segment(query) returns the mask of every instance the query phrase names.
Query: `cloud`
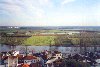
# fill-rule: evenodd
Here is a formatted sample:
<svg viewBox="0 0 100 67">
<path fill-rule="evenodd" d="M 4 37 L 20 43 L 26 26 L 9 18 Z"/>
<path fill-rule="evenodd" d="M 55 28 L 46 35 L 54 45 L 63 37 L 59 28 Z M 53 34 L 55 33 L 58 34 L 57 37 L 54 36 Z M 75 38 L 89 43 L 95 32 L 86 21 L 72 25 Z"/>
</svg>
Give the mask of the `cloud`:
<svg viewBox="0 0 100 67">
<path fill-rule="evenodd" d="M 61 2 L 61 5 L 64 5 L 71 2 L 76 1 L 74 0 L 65 0 Z"/>
<path fill-rule="evenodd" d="M 97 5 L 97 1 L 95 4 L 91 4 L 91 2 L 88 2 L 87 6 L 83 8 L 83 7 L 87 1 L 85 0 L 83 4 L 81 4 L 82 2 L 78 0 L 0 0 L 0 23 L 1 25 L 5 25 L 6 22 L 9 22 L 9 25 L 35 25 L 33 26 L 38 25 L 36 26 L 41 25 L 52 25 L 50 26 L 55 25 L 95 25 L 99 24 L 100 26 L 100 23 L 98 23 L 100 20 L 99 21 L 100 15 L 100 3 L 99 1 Z M 74 2 L 72 5 L 68 6 L 66 5 L 65 7 L 65 4 L 71 3 Z"/>
<path fill-rule="evenodd" d="M 40 0 L 36 1 L 37 0 L 3 0 L 5 1 L 1 1 L 0 4 L 2 7 L 0 7 L 1 8 L 6 11 L 10 13 L 12 15 L 19 17 L 23 17 L 36 18 L 40 18 L 45 17 L 45 12 L 40 6 L 39 2 L 40 3 L 43 3 L 41 4 L 43 6 L 42 4 L 46 4 L 48 3 L 48 0 L 43 0 L 44 1 L 42 2 L 42 0 L 40 2 Z M 39 5 L 37 5 L 38 3 Z"/>
<path fill-rule="evenodd" d="M 46 5 L 48 5 L 50 2 L 50 0 L 38 0 L 38 1 L 41 6 Z"/>
</svg>

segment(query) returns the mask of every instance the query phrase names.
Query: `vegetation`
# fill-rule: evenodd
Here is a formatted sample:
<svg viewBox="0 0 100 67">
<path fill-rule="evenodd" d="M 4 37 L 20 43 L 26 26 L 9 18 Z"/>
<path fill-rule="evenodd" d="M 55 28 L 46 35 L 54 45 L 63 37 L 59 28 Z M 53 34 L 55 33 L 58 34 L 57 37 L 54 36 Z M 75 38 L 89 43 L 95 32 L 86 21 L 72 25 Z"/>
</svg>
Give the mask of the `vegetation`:
<svg viewBox="0 0 100 67">
<path fill-rule="evenodd" d="M 17 38 L 17 34 L 16 36 L 5 36 L 0 38 L 0 42 L 1 44 L 16 45 L 48 45 L 52 44 L 50 45 L 63 46 L 67 46 L 76 45 L 80 45 L 80 38 L 76 37 L 78 38 L 69 38 L 66 36 L 38 36 L 24 37 L 22 35 L 22 37 L 18 35 L 18 36 Z M 85 46 L 94 45 L 99 45 L 100 43 L 100 38 L 82 38 L 81 41 L 81 46 L 87 45 Z"/>
<path fill-rule="evenodd" d="M 62 35 L 64 36 L 56 36 L 55 40 L 55 44 L 58 46 L 70 46 L 74 44 L 72 42 L 71 39 L 68 38 L 67 35 Z"/>
<path fill-rule="evenodd" d="M 54 45 L 56 43 L 54 41 L 55 37 L 53 36 L 33 36 L 24 41 L 24 44 L 27 45 Z"/>
<path fill-rule="evenodd" d="M 22 45 L 23 43 L 28 37 L 1 37 L 0 42 L 1 44 L 12 45 Z"/>
<path fill-rule="evenodd" d="M 64 46 L 78 45 L 82 46 L 95 45 L 99 45 L 100 43 L 100 34 L 99 34 L 92 32 L 87 32 L 79 34 L 75 34 L 69 35 L 67 34 L 63 35 L 65 34 L 59 35 L 55 33 L 67 32 L 68 31 L 56 30 L 39 30 L 25 29 L 0 29 L 0 42 L 1 44 L 16 45 L 49 45 Z M 39 36 L 37 35 L 41 33 L 53 33 L 58 36 L 51 36 L 45 35 L 47 36 L 43 35 Z M 34 34 L 36 35 L 38 36 L 34 36 Z"/>
</svg>

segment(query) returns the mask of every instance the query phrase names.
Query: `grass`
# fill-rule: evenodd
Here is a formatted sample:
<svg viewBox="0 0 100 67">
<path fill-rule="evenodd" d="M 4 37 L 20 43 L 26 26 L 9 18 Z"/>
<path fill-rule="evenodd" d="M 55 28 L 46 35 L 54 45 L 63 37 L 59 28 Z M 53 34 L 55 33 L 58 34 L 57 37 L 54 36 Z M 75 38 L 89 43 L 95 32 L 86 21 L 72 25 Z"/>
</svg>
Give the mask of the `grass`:
<svg viewBox="0 0 100 67">
<path fill-rule="evenodd" d="M 56 43 L 54 41 L 55 37 L 56 36 L 33 36 L 24 41 L 24 44 L 27 45 L 37 45 L 35 46 L 42 45 L 40 46 L 51 45 L 49 44 L 53 45 Z"/>
</svg>

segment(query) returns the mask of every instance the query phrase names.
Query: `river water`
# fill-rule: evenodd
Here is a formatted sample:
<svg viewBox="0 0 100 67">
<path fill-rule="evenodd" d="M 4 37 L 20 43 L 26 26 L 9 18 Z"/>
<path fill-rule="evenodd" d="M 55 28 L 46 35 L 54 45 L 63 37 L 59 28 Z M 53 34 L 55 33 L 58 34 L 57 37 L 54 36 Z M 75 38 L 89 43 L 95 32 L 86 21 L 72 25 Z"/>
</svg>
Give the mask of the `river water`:
<svg viewBox="0 0 100 67">
<path fill-rule="evenodd" d="M 64 53 L 79 53 L 80 51 L 80 47 L 61 47 L 51 46 L 53 47 L 47 46 L 27 46 L 27 51 L 28 53 L 32 52 L 32 51 L 36 53 L 39 52 L 46 50 L 51 50 L 52 51 L 56 50 L 61 52 Z M 16 50 L 20 52 L 21 53 L 25 53 L 26 49 L 26 46 L 15 46 L 1 45 L 0 43 L 0 52 L 3 52 L 12 50 Z M 94 47 L 87 47 L 87 51 L 89 51 L 93 52 L 94 51 Z M 97 47 L 97 51 L 100 51 L 100 47 Z M 84 47 L 83 48 L 82 46 L 81 51 L 84 52 Z"/>
</svg>

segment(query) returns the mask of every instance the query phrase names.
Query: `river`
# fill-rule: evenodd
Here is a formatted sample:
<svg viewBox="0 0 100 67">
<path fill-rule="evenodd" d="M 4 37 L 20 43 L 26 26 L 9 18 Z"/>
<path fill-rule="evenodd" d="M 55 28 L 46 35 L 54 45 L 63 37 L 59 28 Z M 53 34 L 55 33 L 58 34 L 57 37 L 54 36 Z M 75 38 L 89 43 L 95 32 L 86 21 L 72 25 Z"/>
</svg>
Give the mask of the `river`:
<svg viewBox="0 0 100 67">
<path fill-rule="evenodd" d="M 27 46 L 27 51 L 28 53 L 32 52 L 32 51 L 36 53 L 39 52 L 46 50 L 51 50 L 52 51 L 56 50 L 61 52 L 64 53 L 79 53 L 80 51 L 80 47 L 64 47 L 58 46 L 60 47 L 52 46 L 53 47 L 45 46 Z M 26 46 L 15 46 L 1 45 L 0 43 L 0 52 L 10 51 L 11 50 L 16 50 L 21 52 L 19 53 L 25 53 L 26 49 Z M 87 51 L 89 51 L 93 52 L 94 51 L 94 47 L 87 47 Z M 97 51 L 100 51 L 100 47 L 97 47 Z M 84 47 L 83 48 L 82 46 L 81 51 L 84 52 Z"/>
</svg>

